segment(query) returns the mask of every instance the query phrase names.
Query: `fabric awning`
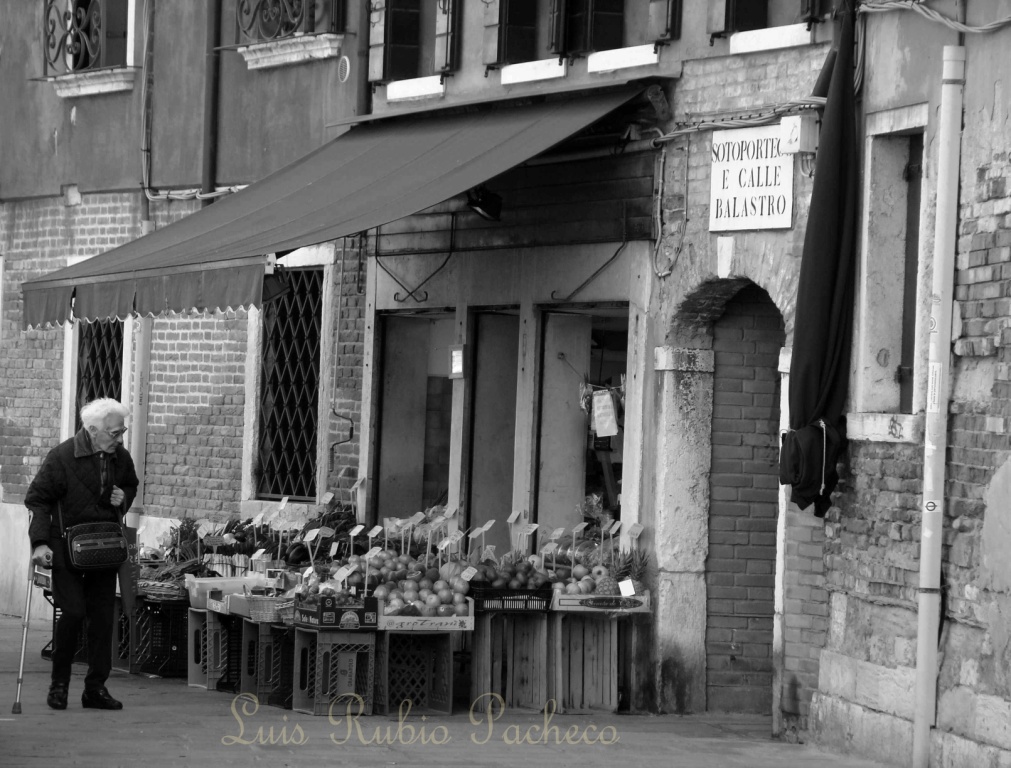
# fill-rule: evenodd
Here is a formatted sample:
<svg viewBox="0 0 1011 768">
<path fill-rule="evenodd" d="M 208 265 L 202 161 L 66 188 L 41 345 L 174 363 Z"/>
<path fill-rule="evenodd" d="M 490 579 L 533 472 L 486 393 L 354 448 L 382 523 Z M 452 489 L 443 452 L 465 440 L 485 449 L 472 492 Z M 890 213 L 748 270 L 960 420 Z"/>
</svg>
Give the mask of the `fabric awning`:
<svg viewBox="0 0 1011 768">
<path fill-rule="evenodd" d="M 267 255 L 341 238 L 407 216 L 459 194 L 547 150 L 629 100 L 640 89 L 627 88 L 588 95 L 572 96 L 530 105 L 493 108 L 475 112 L 408 117 L 358 126 L 293 164 L 169 226 L 97 256 L 23 284 L 23 321 L 26 327 L 67 321 L 74 296 L 73 317 L 90 320 L 125 316 L 133 312 L 152 316 L 166 311 L 207 310 L 260 304 Z"/>
</svg>

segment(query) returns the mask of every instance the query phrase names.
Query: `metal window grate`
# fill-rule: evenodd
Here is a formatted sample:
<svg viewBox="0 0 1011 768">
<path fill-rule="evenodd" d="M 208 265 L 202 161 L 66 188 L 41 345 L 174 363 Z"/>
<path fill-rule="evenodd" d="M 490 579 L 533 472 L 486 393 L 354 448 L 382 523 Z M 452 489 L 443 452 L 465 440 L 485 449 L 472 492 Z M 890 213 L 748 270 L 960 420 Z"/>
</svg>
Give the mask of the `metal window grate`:
<svg viewBox="0 0 1011 768">
<path fill-rule="evenodd" d="M 343 34 L 346 30 L 347 0 L 239 0 L 236 4 L 236 44 L 245 45 L 289 38 L 297 36 L 328 33 Z"/>
<path fill-rule="evenodd" d="M 80 407 L 97 398 L 108 397 L 121 400 L 122 390 L 123 325 L 120 320 L 104 320 L 88 323 L 82 323 L 80 327 L 78 347 L 78 371 L 76 395 L 77 412 L 75 432 L 81 428 L 80 415 Z"/>
<path fill-rule="evenodd" d="M 49 77 L 126 65 L 128 11 L 128 0 L 43 0 L 43 24 L 44 76 Z"/>
<path fill-rule="evenodd" d="M 262 386 L 259 407 L 259 475 L 257 491 L 260 499 L 286 497 L 314 500 L 316 495 L 317 440 L 323 273 L 320 269 L 285 270 L 284 275 L 290 289 L 278 298 L 263 303 L 263 353 L 261 369 Z"/>
</svg>

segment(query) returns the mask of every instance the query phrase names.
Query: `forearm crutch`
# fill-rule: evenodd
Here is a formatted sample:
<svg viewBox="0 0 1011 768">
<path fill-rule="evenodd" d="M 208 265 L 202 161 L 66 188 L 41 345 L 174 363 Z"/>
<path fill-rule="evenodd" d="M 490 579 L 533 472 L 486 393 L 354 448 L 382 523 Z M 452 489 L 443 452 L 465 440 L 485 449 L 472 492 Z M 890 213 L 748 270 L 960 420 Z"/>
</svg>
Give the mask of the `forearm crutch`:
<svg viewBox="0 0 1011 768">
<path fill-rule="evenodd" d="M 17 683 L 16 697 L 12 709 L 12 714 L 21 714 L 22 710 L 21 705 L 21 694 L 24 675 L 24 666 L 28 631 L 29 625 L 32 590 L 35 578 L 35 565 L 33 561 L 29 560 L 29 570 L 26 591 L 25 609 L 24 610 L 22 626 L 23 627 L 20 659 Z"/>
</svg>

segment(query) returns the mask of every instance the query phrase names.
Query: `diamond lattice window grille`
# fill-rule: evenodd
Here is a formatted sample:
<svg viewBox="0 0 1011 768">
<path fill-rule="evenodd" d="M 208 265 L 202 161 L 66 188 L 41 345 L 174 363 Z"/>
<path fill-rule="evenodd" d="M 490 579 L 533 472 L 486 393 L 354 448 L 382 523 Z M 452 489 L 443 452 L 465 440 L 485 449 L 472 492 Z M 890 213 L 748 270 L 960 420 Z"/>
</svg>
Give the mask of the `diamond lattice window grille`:
<svg viewBox="0 0 1011 768">
<path fill-rule="evenodd" d="M 81 324 L 79 333 L 78 354 L 78 370 L 76 394 L 76 426 L 75 431 L 81 429 L 80 407 L 97 398 L 108 397 L 121 400 L 122 393 L 123 323 L 119 320 L 113 319 Z"/>
<path fill-rule="evenodd" d="M 316 486 L 318 413 L 323 271 L 319 269 L 291 269 L 284 272 L 291 291 L 263 305 L 263 354 L 261 368 L 261 395 L 259 405 L 259 475 L 257 485 L 258 498 L 267 499 L 284 497 L 301 500 L 316 500 Z"/>
</svg>

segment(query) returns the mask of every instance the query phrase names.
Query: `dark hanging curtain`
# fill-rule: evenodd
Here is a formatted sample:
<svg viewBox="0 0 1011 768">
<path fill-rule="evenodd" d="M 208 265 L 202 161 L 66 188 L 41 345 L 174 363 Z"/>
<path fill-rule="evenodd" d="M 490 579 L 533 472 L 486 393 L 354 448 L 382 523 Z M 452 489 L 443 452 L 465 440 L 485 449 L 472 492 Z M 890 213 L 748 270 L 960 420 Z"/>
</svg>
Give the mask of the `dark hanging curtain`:
<svg viewBox="0 0 1011 768">
<path fill-rule="evenodd" d="M 827 95 L 824 109 L 799 282 L 789 386 L 790 429 L 783 439 L 780 461 L 780 483 L 793 485 L 791 499 L 802 509 L 814 504 L 814 515 L 823 517 L 831 505 L 830 496 L 838 481 L 837 462 L 846 444 L 844 409 L 849 378 L 854 294 L 858 159 L 856 134 L 853 53 L 855 13 L 850 0 L 842 0 L 838 10 L 841 26 L 838 48 L 826 63 L 832 67 Z"/>
</svg>

